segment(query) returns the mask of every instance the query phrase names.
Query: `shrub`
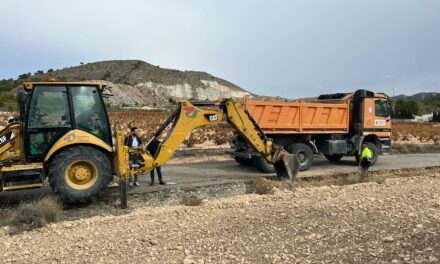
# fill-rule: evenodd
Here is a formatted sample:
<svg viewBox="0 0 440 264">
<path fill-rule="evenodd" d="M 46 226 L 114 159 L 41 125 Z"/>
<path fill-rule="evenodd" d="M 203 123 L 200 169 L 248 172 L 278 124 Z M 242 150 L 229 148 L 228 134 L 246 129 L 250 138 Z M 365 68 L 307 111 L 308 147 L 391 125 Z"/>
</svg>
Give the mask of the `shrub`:
<svg viewBox="0 0 440 264">
<path fill-rule="evenodd" d="M 193 146 L 197 143 L 197 139 L 193 133 L 191 134 L 190 134 L 188 138 L 184 140 L 183 144 L 184 143 L 188 148 L 195 147 Z"/>
<path fill-rule="evenodd" d="M 273 180 L 261 177 L 257 178 L 257 179 L 253 180 L 249 187 L 249 188 L 248 192 L 257 194 L 261 195 L 268 194 L 272 194 L 274 193 L 274 189 L 285 190 L 293 190 L 293 185 L 292 183 L 287 181 L 283 181 Z"/>
<path fill-rule="evenodd" d="M 60 217 L 60 213 L 62 212 L 62 208 L 61 203 L 58 198 L 57 198 L 53 196 L 46 196 L 36 201 L 36 206 L 41 210 L 46 221 L 49 223 L 58 221 Z"/>
<path fill-rule="evenodd" d="M 106 71 L 102 77 L 101 79 L 104 80 L 108 80 L 110 78 L 111 74 L 109 71 Z"/>
<path fill-rule="evenodd" d="M 10 225 L 21 228 L 21 229 L 28 230 L 42 227 L 47 224 L 47 222 L 44 217 L 43 213 L 38 206 L 34 203 L 21 203 L 16 209 L 13 213 L 10 219 Z"/>
<path fill-rule="evenodd" d="M 259 177 L 251 183 L 249 190 L 250 193 L 253 193 L 261 195 L 268 194 L 272 194 L 273 192 L 273 188 L 274 186 L 267 180 L 261 177 Z"/>
<path fill-rule="evenodd" d="M 21 232 L 43 227 L 48 223 L 54 222 L 58 221 L 62 210 L 61 204 L 58 199 L 50 196 L 46 196 L 38 200 L 20 204 L 12 213 L 9 219 L 9 223 L 13 228 L 11 233 L 15 234 Z"/>
<path fill-rule="evenodd" d="M 188 206 L 199 206 L 203 203 L 203 199 L 196 195 L 186 195 L 182 197 L 181 202 L 183 205 Z"/>
</svg>

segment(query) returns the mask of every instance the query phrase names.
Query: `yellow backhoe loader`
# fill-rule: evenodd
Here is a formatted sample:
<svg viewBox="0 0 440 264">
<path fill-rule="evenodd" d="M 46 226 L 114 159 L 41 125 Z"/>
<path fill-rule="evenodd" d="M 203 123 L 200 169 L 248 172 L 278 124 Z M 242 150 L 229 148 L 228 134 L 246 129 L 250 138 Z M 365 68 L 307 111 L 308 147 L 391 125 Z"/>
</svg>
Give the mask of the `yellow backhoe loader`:
<svg viewBox="0 0 440 264">
<path fill-rule="evenodd" d="M 294 180 L 299 168 L 296 157 L 277 146 L 267 137 L 237 99 L 227 99 L 214 103 L 181 101 L 176 109 L 153 135 L 156 139 L 169 127 L 168 135 L 163 139 L 154 156 L 149 153 L 145 145 L 138 148 L 130 149 L 124 145 L 124 134 L 117 131 L 114 146 L 109 122 L 103 99 L 110 89 L 104 83 L 78 82 L 33 82 L 24 84 L 17 96 L 20 109 L 20 116 L 12 118 L 9 124 L 0 133 L 0 191 L 7 191 L 42 187 L 46 177 L 53 191 L 67 202 L 82 202 L 95 198 L 108 184 L 115 173 L 120 177 L 122 194 L 125 192 L 126 181 L 130 174 L 145 173 L 167 162 L 191 131 L 198 127 L 223 122 L 229 122 L 239 135 L 247 141 L 263 157 L 275 167 L 278 177 Z M 129 157 L 130 153 L 141 156 L 140 167 L 130 170 Z"/>
</svg>

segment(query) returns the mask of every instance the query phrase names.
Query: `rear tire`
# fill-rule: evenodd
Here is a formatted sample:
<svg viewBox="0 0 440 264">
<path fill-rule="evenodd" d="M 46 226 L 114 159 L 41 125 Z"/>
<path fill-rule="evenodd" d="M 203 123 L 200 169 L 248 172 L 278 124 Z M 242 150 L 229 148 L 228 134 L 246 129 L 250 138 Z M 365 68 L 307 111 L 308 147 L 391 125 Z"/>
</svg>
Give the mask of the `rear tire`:
<svg viewBox="0 0 440 264">
<path fill-rule="evenodd" d="M 253 164 L 253 163 L 252 159 L 248 159 L 239 157 L 235 157 L 235 161 L 241 165 L 244 166 L 252 166 Z"/>
<path fill-rule="evenodd" d="M 373 165 L 377 162 L 379 154 L 379 151 L 377 147 L 374 143 L 368 142 L 364 142 L 371 151 L 372 153 L 371 165 Z M 355 154 L 356 163 L 359 164 L 360 160 L 358 153 Z"/>
<path fill-rule="evenodd" d="M 260 156 L 258 157 L 253 157 L 252 160 L 254 166 L 259 170 L 265 173 L 274 173 L 275 171 L 275 170 L 274 166 L 266 161 L 267 160 Z"/>
<path fill-rule="evenodd" d="M 326 154 L 324 155 L 328 161 L 335 162 L 339 161 L 343 156 L 342 154 Z"/>
<path fill-rule="evenodd" d="M 75 146 L 58 152 L 50 164 L 48 171 L 49 182 L 52 189 L 56 194 L 60 196 L 62 200 L 71 203 L 87 202 L 96 198 L 110 182 L 112 178 L 110 159 L 101 151 L 92 147 L 84 146 Z"/>
<path fill-rule="evenodd" d="M 313 152 L 311 148 L 307 145 L 302 143 L 297 143 L 290 145 L 287 149 L 288 152 L 296 155 L 300 165 L 300 171 L 304 171 L 308 169 L 309 169 L 313 162 Z"/>
</svg>

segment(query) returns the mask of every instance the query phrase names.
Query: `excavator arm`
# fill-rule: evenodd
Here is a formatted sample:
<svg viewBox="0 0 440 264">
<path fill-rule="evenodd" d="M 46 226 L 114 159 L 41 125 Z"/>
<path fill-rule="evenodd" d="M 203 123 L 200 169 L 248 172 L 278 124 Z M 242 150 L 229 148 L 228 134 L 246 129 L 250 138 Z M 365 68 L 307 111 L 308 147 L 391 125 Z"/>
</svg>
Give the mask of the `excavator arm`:
<svg viewBox="0 0 440 264">
<path fill-rule="evenodd" d="M 124 137 L 122 133 L 117 133 L 117 159 L 118 173 L 120 178 L 127 178 L 131 173 L 135 174 L 148 172 L 157 167 L 167 162 L 189 134 L 195 129 L 202 126 L 214 124 L 222 122 L 227 122 L 257 151 L 270 163 L 274 165 L 278 177 L 294 180 L 299 170 L 299 165 L 295 155 L 289 153 L 282 148 L 274 144 L 271 139 L 267 138 L 258 125 L 242 106 L 237 98 L 223 100 L 215 103 L 209 102 L 194 102 L 184 101 L 180 102 L 178 107 L 163 123 L 146 146 L 130 149 L 124 145 Z M 159 138 L 167 128 L 171 128 L 159 146 L 157 151 L 153 157 L 147 150 L 147 146 L 155 139 Z M 138 168 L 133 168 L 130 172 L 129 159 L 130 153 L 142 156 L 143 160 Z"/>
</svg>

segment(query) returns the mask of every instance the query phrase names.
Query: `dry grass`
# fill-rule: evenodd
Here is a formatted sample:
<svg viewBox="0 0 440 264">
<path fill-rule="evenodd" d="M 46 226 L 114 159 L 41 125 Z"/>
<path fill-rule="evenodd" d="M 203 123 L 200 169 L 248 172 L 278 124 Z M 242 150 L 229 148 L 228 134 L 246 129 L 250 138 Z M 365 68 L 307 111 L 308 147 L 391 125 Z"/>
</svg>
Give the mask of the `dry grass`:
<svg viewBox="0 0 440 264">
<path fill-rule="evenodd" d="M 200 197 L 196 195 L 192 194 L 188 195 L 183 196 L 181 200 L 181 204 L 182 204 L 186 206 L 199 206 L 203 203 L 203 199 Z"/>
<path fill-rule="evenodd" d="M 155 131 L 170 114 L 167 112 L 146 112 L 139 111 L 135 112 L 113 112 L 109 113 L 110 122 L 112 127 L 112 132 L 122 131 L 128 133 L 131 127 L 137 127 L 139 135 L 143 140 L 147 140 L 150 132 Z M 222 145 L 231 141 L 233 128 L 227 126 L 211 125 L 198 128 L 193 131 L 183 143 L 186 146 L 191 148 L 198 144 L 202 144 L 210 142 L 215 145 Z"/>
<path fill-rule="evenodd" d="M 253 193 L 261 195 L 269 194 L 273 194 L 275 190 L 275 189 L 282 190 L 293 190 L 293 185 L 291 182 L 274 180 L 275 179 L 270 179 L 262 177 L 260 177 L 251 182 L 248 191 L 248 193 Z"/>
<path fill-rule="evenodd" d="M 422 143 L 440 144 L 440 125 L 437 123 L 416 123 L 399 122 L 393 123 L 392 132 L 394 141 L 406 142 L 410 142 L 414 143 L 414 141 Z"/>
<path fill-rule="evenodd" d="M 435 153 L 440 152 L 440 144 L 422 144 L 402 143 L 394 143 L 391 149 L 391 153 L 405 154 L 412 153 Z"/>
<path fill-rule="evenodd" d="M 169 112 L 135 111 L 127 112 L 110 112 L 109 116 L 112 129 L 112 132 L 121 131 L 128 133 L 131 127 L 138 127 L 140 136 L 143 140 L 147 140 L 150 132 L 155 131 L 170 114 Z M 401 143 L 419 143 L 440 144 L 440 124 L 436 123 L 423 123 L 401 122 L 393 123 L 392 132 L 394 141 Z M 188 147 L 193 147 L 199 144 L 203 144 L 210 142 L 214 145 L 222 145 L 231 141 L 233 129 L 227 125 L 225 126 L 212 125 L 195 129 L 187 139 L 182 143 Z M 6 126 L 7 122 L 7 116 L 14 114 L 9 112 L 0 112 L 0 125 Z"/>
<path fill-rule="evenodd" d="M 37 201 L 36 203 L 36 207 L 40 209 L 42 213 L 44 218 L 48 223 L 55 222 L 59 221 L 61 215 L 62 209 L 62 205 L 59 199 L 53 196 L 45 196 Z"/>
<path fill-rule="evenodd" d="M 12 226 L 11 234 L 15 234 L 21 232 L 43 227 L 48 223 L 55 222 L 59 221 L 62 210 L 62 207 L 59 199 L 51 196 L 45 196 L 38 200 L 20 204 L 18 207 L 13 210 L 5 223 L 6 224 Z"/>
</svg>

